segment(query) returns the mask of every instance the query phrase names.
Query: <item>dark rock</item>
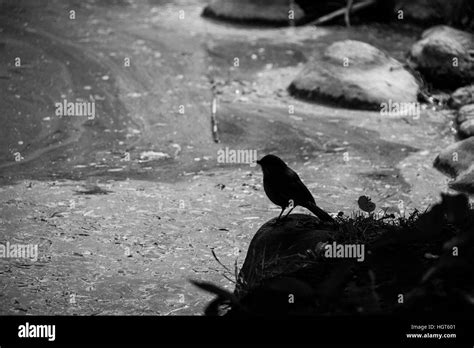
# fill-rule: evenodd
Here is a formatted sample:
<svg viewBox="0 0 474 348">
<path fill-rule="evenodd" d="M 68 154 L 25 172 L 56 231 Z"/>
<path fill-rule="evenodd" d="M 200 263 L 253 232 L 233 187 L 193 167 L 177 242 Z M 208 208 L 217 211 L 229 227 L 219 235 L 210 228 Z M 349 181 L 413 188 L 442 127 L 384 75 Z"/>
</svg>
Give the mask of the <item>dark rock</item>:
<svg viewBox="0 0 474 348">
<path fill-rule="evenodd" d="M 460 192 L 464 192 L 470 194 L 474 194 L 474 167 L 471 167 L 471 168 L 463 173 L 455 180 L 449 184 L 451 188 Z"/>
<path fill-rule="evenodd" d="M 460 135 L 464 137 L 469 137 L 474 135 L 474 104 L 470 104 L 464 106 L 459 109 L 457 117 L 457 122 Z"/>
<path fill-rule="evenodd" d="M 470 85 L 462 87 L 461 87 L 451 94 L 451 96 L 448 102 L 450 107 L 455 108 L 459 108 L 465 105 L 470 104 L 474 104 L 474 85 Z"/>
<path fill-rule="evenodd" d="M 316 293 L 312 287 L 305 281 L 291 277 L 275 277 L 277 278 L 267 279 L 257 286 L 246 292 L 241 298 L 237 298 L 234 294 L 223 288 L 211 283 L 191 280 L 192 283 L 201 289 L 218 296 L 205 307 L 205 315 L 210 316 L 217 316 L 224 315 L 232 317 L 243 317 L 251 315 L 276 315 L 281 316 L 314 314 L 314 309 L 316 302 Z M 289 302 L 289 296 L 293 297 L 294 301 Z"/>
<path fill-rule="evenodd" d="M 337 42 L 328 47 L 321 57 L 312 57 L 289 87 L 289 92 L 296 96 L 317 101 L 330 102 L 349 107 L 365 109 L 380 110 L 382 103 L 412 103 L 416 102 L 419 89 L 419 84 L 412 74 L 404 68 L 402 64 L 382 51 L 364 42 L 348 40 Z"/>
<path fill-rule="evenodd" d="M 472 28 L 474 24 L 474 7 L 471 0 L 397 0 L 395 6 L 396 18 L 399 19 L 399 11 L 403 11 L 403 20 L 407 20 L 422 25 L 429 26 L 441 24 L 447 24 L 463 28 Z"/>
<path fill-rule="evenodd" d="M 204 8 L 202 16 L 221 19 L 238 22 L 244 22 L 257 24 L 290 25 L 289 10 L 290 12 L 290 4 L 288 0 L 215 0 Z M 304 20 L 305 14 L 299 5 L 295 3 L 292 9 L 294 12 L 294 23 L 297 24 Z"/>
<path fill-rule="evenodd" d="M 409 1 L 405 0 L 401 0 L 397 2 L 395 7 L 395 11 L 398 15 L 398 11 L 402 11 L 401 15 L 403 15 L 403 20 L 408 20 L 416 23 L 423 24 L 436 24 L 441 23 L 443 19 L 441 13 L 437 11 L 435 7 L 430 5 L 430 0 L 413 0 Z"/>
<path fill-rule="evenodd" d="M 456 177 L 468 169 L 474 162 L 474 138 L 472 137 L 461 141 L 457 142 L 449 146 L 438 155 L 434 162 L 434 167 L 443 173 L 452 177 Z"/>
<path fill-rule="evenodd" d="M 290 277 L 276 277 L 276 278 L 265 280 L 257 287 L 248 292 L 240 301 L 242 307 L 247 308 L 250 313 L 258 315 L 280 315 L 284 316 L 293 315 L 305 315 L 314 314 L 313 309 L 316 297 L 316 293 L 312 287 L 306 282 L 302 280 Z M 290 295 L 296 300 L 293 304 L 288 301 Z M 237 313 L 228 313 L 231 315 Z"/>
<path fill-rule="evenodd" d="M 273 219 L 263 225 L 257 232 L 250 243 L 246 258 L 240 272 L 239 276 L 246 288 L 253 288 L 260 285 L 264 280 L 273 278 L 282 275 L 287 275 L 297 271 L 303 267 L 304 263 L 302 257 L 309 249 L 313 249 L 319 242 L 323 243 L 332 240 L 336 232 L 331 230 L 331 226 L 322 225 L 318 219 L 311 215 L 295 214 L 291 214 L 286 219 L 279 221 Z M 242 289 L 236 286 L 236 293 L 239 297 Z"/>
<path fill-rule="evenodd" d="M 464 137 L 470 137 L 474 135 L 474 119 L 471 115 L 471 119 L 468 120 L 459 125 L 459 130 L 460 134 Z"/>
<path fill-rule="evenodd" d="M 434 167 L 443 173 L 456 179 L 450 183 L 450 187 L 459 191 L 471 193 L 474 191 L 474 137 L 469 138 L 451 145 L 440 153 L 436 158 L 434 162 Z"/>
<path fill-rule="evenodd" d="M 460 87 L 470 83 L 474 80 L 474 60 L 471 54 L 474 49 L 474 35 L 469 33 L 446 26 L 436 26 L 423 32 L 421 40 L 417 42 L 412 46 L 410 54 L 410 65 L 421 72 L 428 82 L 432 83 L 435 87 L 452 89 Z"/>
<path fill-rule="evenodd" d="M 474 116 L 474 104 L 470 104 L 464 106 L 459 109 L 458 114 L 457 120 L 460 124 L 461 123 L 473 118 Z"/>
</svg>

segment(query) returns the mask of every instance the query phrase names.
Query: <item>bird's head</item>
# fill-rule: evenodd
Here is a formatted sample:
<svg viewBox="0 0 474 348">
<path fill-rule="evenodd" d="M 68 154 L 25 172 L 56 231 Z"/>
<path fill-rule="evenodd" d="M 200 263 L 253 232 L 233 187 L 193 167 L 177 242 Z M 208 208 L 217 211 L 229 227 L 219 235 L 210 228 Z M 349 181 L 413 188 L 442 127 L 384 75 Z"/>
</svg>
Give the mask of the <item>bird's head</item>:
<svg viewBox="0 0 474 348">
<path fill-rule="evenodd" d="M 264 173 L 268 171 L 278 171 L 283 170 L 287 168 L 287 166 L 283 160 L 282 161 L 279 157 L 270 154 L 265 156 L 261 159 L 256 162 L 261 166 Z"/>
</svg>

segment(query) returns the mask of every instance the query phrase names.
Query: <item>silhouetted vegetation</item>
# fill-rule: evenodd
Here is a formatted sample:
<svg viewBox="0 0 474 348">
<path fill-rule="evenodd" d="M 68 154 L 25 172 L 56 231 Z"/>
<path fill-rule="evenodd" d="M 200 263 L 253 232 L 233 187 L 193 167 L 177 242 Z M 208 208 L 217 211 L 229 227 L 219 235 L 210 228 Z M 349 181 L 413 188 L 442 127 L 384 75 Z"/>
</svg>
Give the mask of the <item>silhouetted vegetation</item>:
<svg viewBox="0 0 474 348">
<path fill-rule="evenodd" d="M 375 208 L 367 197 L 359 200 L 359 205 L 370 213 L 356 213 L 349 217 L 339 212 L 337 227 L 326 224 L 316 224 L 313 217 L 298 214 L 290 215 L 288 222 L 278 224 L 273 219 L 261 227 L 250 244 L 246 260 L 237 278 L 236 291 L 232 294 L 206 283 L 196 284 L 205 290 L 218 295 L 205 312 L 209 315 L 223 314 L 222 308 L 227 307 L 227 315 L 270 314 L 288 315 L 413 313 L 474 314 L 474 275 L 472 268 L 474 257 L 474 211 L 470 209 L 467 197 L 462 195 L 442 195 L 442 201 L 425 212 L 414 211 L 409 216 L 397 216 L 384 212 L 376 214 L 371 212 Z M 365 258 L 361 263 L 354 259 L 331 259 L 324 255 L 325 246 L 334 242 L 345 245 L 356 244 L 365 245 Z M 295 221 L 306 226 L 295 230 Z"/>
</svg>

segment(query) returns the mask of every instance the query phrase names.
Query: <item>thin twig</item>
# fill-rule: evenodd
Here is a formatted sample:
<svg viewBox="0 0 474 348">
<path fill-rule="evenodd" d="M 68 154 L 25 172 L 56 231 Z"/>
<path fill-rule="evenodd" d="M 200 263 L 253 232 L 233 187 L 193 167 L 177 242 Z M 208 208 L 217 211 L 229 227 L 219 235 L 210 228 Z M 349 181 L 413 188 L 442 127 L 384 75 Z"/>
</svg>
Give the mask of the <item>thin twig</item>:
<svg viewBox="0 0 474 348">
<path fill-rule="evenodd" d="M 216 261 L 227 271 L 231 274 L 232 274 L 232 271 L 219 260 L 213 249 L 211 249 L 212 254 Z"/>
<path fill-rule="evenodd" d="M 347 0 L 347 4 L 345 14 L 344 14 L 346 26 L 349 27 L 351 26 L 350 21 L 350 13 L 352 9 L 353 5 L 353 0 Z"/>
<path fill-rule="evenodd" d="M 327 22 L 333 19 L 345 14 L 347 10 L 347 6 L 331 13 L 321 17 L 309 23 L 310 24 L 315 25 L 319 25 Z M 353 13 L 370 6 L 376 3 L 376 0 L 366 0 L 366 1 L 354 4 L 352 7 L 352 11 Z"/>
<path fill-rule="evenodd" d="M 214 268 L 210 268 L 210 270 L 212 270 L 220 274 L 228 280 L 233 283 L 236 283 L 236 281 L 235 281 L 226 274 L 229 273 L 230 275 L 234 275 L 233 274 L 225 270 L 224 269 L 224 273 L 220 272 L 222 270 Z"/>
<path fill-rule="evenodd" d="M 239 279 L 239 275 L 238 262 L 238 258 L 235 259 L 234 268 L 234 273 L 236 274 L 234 274 L 236 282 L 237 283 Z"/>
<path fill-rule="evenodd" d="M 237 284 L 237 283 L 236 281 L 232 279 L 224 273 L 222 273 L 222 276 L 228 280 L 229 281 L 235 284 Z"/>
<path fill-rule="evenodd" d="M 237 282 L 237 278 L 234 280 L 230 278 L 230 277 L 226 275 L 225 271 L 232 275 L 233 273 L 232 271 L 219 260 L 213 249 L 211 249 L 212 254 L 215 259 L 219 264 L 220 265 L 224 268 L 225 273 L 222 273 L 222 276 L 231 282 L 236 284 Z"/>
<path fill-rule="evenodd" d="M 214 96 L 211 105 L 211 121 L 212 133 L 213 139 L 215 143 L 219 143 L 220 142 L 218 132 L 218 126 L 216 114 L 217 112 L 217 100 L 216 96 Z"/>
<path fill-rule="evenodd" d="M 167 316 L 177 311 L 185 309 L 189 307 L 190 306 L 186 305 L 185 306 L 172 310 L 164 314 L 163 315 L 163 316 Z"/>
</svg>

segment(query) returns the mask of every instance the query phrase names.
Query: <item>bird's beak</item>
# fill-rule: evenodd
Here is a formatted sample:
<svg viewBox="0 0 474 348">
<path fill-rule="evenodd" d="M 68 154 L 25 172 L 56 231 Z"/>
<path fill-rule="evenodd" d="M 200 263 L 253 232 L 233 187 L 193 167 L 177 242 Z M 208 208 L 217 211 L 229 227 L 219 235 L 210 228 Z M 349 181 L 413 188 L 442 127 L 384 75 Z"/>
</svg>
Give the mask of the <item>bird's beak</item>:
<svg viewBox="0 0 474 348">
<path fill-rule="evenodd" d="M 261 165 L 261 161 L 259 160 L 257 160 L 256 163 L 260 165 Z"/>
</svg>

